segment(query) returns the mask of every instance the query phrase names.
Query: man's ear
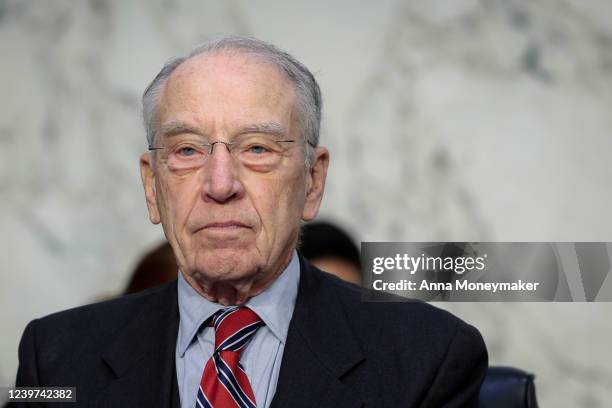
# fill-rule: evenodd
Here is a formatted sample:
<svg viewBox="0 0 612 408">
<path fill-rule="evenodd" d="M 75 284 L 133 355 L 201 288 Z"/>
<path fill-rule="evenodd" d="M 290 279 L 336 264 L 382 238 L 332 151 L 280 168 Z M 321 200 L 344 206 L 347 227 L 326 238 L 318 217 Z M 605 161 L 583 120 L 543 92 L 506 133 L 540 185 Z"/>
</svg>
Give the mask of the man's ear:
<svg viewBox="0 0 612 408">
<path fill-rule="evenodd" d="M 323 195 L 329 162 L 329 151 L 324 147 L 319 146 L 315 148 L 312 165 L 308 172 L 306 182 L 306 198 L 302 216 L 302 220 L 307 222 L 315 218 L 319 210 Z"/>
<path fill-rule="evenodd" d="M 141 179 L 143 184 L 150 220 L 153 224 L 159 224 L 161 220 L 158 206 L 157 205 L 157 201 L 155 185 L 155 177 L 151 155 L 145 151 L 140 157 L 140 165 Z"/>
</svg>

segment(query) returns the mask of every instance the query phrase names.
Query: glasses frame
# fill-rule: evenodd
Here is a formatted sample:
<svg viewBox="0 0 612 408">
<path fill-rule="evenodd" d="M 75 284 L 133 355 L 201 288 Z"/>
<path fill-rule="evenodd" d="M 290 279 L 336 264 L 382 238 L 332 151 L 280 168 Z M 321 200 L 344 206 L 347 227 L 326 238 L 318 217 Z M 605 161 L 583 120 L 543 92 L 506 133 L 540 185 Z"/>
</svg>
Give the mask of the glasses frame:
<svg viewBox="0 0 612 408">
<path fill-rule="evenodd" d="M 231 155 L 232 151 L 239 142 L 233 141 L 226 142 L 222 141 L 215 141 L 210 143 L 198 143 L 199 146 L 205 147 L 209 147 L 208 156 L 212 156 L 214 149 L 214 145 L 219 144 L 224 144 Z M 164 150 L 168 147 L 160 147 L 148 146 L 148 150 L 151 151 Z M 295 140 L 275 140 L 275 142 L 280 143 L 292 143 L 297 141 Z M 312 146 L 310 142 L 308 143 Z"/>
<path fill-rule="evenodd" d="M 204 159 L 205 160 L 209 158 L 214 152 L 214 146 L 217 144 L 224 144 L 231 156 L 235 159 L 238 159 L 233 153 L 234 148 L 239 144 L 239 141 L 214 141 L 209 143 L 205 142 L 198 143 L 199 146 L 207 148 L 207 154 Z M 172 149 L 169 147 L 157 147 L 149 145 L 147 150 L 153 152 L 160 150 Z M 275 140 L 275 142 L 280 143 L 294 143 L 299 141 L 295 140 L 296 139 L 288 140 Z M 313 148 L 317 148 L 314 144 L 307 140 L 303 140 L 304 144 L 307 144 Z"/>
</svg>

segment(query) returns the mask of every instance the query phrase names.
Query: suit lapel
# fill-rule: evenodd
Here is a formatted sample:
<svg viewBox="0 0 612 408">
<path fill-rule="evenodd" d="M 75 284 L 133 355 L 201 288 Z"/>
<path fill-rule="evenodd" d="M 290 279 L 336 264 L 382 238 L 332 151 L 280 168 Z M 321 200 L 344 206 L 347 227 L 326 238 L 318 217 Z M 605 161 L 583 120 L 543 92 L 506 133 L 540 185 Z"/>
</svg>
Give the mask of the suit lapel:
<svg viewBox="0 0 612 408">
<path fill-rule="evenodd" d="M 282 361 L 276 393 L 270 408 L 290 407 L 359 407 L 363 404 L 354 391 L 339 379 L 365 359 L 359 346 L 346 319 L 345 313 L 332 285 L 325 285 L 319 272 L 312 267 L 300 257 L 300 280 L 294 313 L 290 324 Z"/>
<path fill-rule="evenodd" d="M 155 294 L 151 294 L 135 315 L 126 328 L 122 329 L 117 338 L 109 347 L 103 355 L 103 359 L 111 369 L 115 377 L 108 388 L 105 398 L 106 406 L 119 407 L 149 406 L 164 407 L 180 407 L 175 367 L 175 352 L 179 318 L 177 299 L 177 283 L 175 281 L 164 286 Z"/>
</svg>

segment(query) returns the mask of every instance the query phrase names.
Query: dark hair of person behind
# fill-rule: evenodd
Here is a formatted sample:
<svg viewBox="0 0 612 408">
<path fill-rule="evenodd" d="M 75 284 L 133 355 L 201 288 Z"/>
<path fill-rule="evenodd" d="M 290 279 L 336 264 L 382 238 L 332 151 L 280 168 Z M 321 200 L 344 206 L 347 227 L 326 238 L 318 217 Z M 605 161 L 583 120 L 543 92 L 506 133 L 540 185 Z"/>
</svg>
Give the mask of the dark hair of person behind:
<svg viewBox="0 0 612 408">
<path fill-rule="evenodd" d="M 350 236 L 340 228 L 328 222 L 322 221 L 307 224 L 302 227 L 301 236 L 301 240 L 299 249 L 302 255 L 307 259 L 311 260 L 319 258 L 332 257 L 344 260 L 354 265 L 360 270 L 360 254 L 358 248 Z"/>
<path fill-rule="evenodd" d="M 173 251 L 168 242 L 164 242 L 156 247 L 145 255 L 141 260 L 134 271 L 124 293 L 125 294 L 135 293 L 151 287 L 154 287 L 170 281 L 177 278 L 178 268 Z"/>
</svg>

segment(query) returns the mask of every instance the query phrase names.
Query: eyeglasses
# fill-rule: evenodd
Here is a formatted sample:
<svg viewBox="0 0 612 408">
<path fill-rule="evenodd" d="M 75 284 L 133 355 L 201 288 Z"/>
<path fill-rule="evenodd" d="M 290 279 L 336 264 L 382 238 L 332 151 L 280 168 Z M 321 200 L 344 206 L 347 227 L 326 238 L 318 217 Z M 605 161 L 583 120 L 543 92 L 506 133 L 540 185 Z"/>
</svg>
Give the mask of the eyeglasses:
<svg viewBox="0 0 612 408">
<path fill-rule="evenodd" d="M 294 143 L 296 140 L 276 140 L 273 136 L 263 135 L 246 135 L 229 142 L 217 141 L 207 143 L 195 137 L 173 137 L 166 145 L 157 147 L 149 146 L 149 151 L 159 151 L 160 160 L 167 165 L 168 169 L 177 171 L 198 169 L 203 166 L 207 158 L 213 154 L 215 145 L 223 143 L 232 156 L 245 166 L 261 171 L 274 169 L 279 165 L 287 150 L 285 144 Z"/>
</svg>

